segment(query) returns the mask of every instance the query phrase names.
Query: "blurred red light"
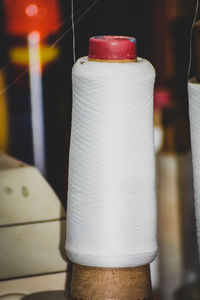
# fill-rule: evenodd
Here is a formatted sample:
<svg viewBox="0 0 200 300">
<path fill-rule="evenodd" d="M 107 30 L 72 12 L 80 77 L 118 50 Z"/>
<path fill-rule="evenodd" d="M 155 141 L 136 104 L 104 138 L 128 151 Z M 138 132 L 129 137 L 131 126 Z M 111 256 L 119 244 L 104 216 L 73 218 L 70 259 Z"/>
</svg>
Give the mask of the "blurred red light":
<svg viewBox="0 0 200 300">
<path fill-rule="evenodd" d="M 49 34 L 58 30 L 59 28 L 59 0 L 4 0 L 4 4 L 6 17 L 6 28 L 8 33 L 14 35 L 26 35 L 32 31 L 38 31 L 42 35 Z"/>
</svg>

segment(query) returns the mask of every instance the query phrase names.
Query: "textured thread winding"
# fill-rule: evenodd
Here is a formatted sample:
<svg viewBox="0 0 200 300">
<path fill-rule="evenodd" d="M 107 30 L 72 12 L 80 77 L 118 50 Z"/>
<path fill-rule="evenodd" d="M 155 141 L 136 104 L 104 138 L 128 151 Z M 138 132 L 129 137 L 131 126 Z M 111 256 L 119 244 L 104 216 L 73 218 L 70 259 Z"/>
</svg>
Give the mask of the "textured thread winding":
<svg viewBox="0 0 200 300">
<path fill-rule="evenodd" d="M 67 235 L 66 248 L 68 256 L 73 262 L 83 265 L 102 267 L 133 267 L 150 263 L 155 257 L 157 248 L 156 235 L 155 169 L 153 126 L 153 91 L 155 76 L 155 72 L 152 66 L 148 61 L 139 58 L 137 63 L 113 63 L 88 61 L 87 56 L 77 61 L 73 69 L 73 101 L 69 172 L 69 181 L 67 219 Z"/>
<path fill-rule="evenodd" d="M 195 212 L 196 217 L 197 235 L 198 243 L 199 257 L 200 255 L 200 84 L 198 84 L 195 78 L 192 78 L 188 83 L 189 106 L 190 127 L 191 137 L 192 158 L 193 170 L 194 193 L 195 203 Z"/>
</svg>

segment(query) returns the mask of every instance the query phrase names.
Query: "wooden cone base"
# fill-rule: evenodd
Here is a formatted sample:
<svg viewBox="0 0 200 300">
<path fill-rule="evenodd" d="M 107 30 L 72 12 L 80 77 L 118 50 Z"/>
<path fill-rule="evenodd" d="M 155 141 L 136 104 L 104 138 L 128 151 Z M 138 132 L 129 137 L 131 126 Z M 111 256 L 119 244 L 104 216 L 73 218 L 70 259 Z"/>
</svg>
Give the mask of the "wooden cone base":
<svg viewBox="0 0 200 300">
<path fill-rule="evenodd" d="M 82 266 L 74 263 L 72 272 L 71 285 L 69 293 L 69 299 L 72 300 L 140 300 L 152 300 L 152 292 L 150 274 L 150 270 L 149 265 L 133 268 L 102 268 Z"/>
</svg>

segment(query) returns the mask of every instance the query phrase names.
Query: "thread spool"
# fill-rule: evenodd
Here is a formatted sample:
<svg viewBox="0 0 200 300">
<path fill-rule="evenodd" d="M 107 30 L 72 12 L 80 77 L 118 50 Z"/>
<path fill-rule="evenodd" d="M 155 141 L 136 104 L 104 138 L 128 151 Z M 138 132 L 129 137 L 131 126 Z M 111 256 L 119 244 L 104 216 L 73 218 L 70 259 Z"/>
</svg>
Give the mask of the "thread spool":
<svg viewBox="0 0 200 300">
<path fill-rule="evenodd" d="M 70 173 L 68 208 L 67 240 L 66 247 L 68 256 L 74 263 L 72 274 L 70 293 L 70 299 L 121 299 L 152 299 L 151 280 L 149 270 L 149 264 L 155 256 L 156 252 L 156 243 L 154 238 L 155 224 L 155 202 L 149 211 L 153 216 L 149 225 L 152 226 L 153 238 L 153 250 L 145 254 L 145 259 L 138 254 L 134 257 L 119 257 L 112 255 L 110 257 L 99 257 L 91 255 L 77 255 L 73 250 L 73 245 L 77 245 L 77 241 L 73 243 L 77 236 L 74 230 L 73 226 L 82 221 L 75 218 L 73 212 L 76 212 L 73 207 L 71 196 L 74 192 L 70 190 L 70 185 L 73 190 L 73 185 L 77 183 L 77 179 L 73 177 L 77 170 L 71 166 Z M 136 63 L 137 58 L 136 51 L 136 43 L 134 38 L 110 36 L 111 37 L 95 37 L 90 39 L 90 44 L 89 57 L 78 61 L 79 66 L 96 61 L 100 64 L 103 62 L 115 64 L 116 63 Z M 153 147 L 153 114 L 152 117 L 152 128 L 151 137 L 146 138 L 150 141 L 152 136 L 152 146 L 148 154 L 151 158 L 151 174 L 153 179 L 152 183 L 154 196 L 154 172 L 152 172 L 154 168 Z M 70 158 L 72 164 L 75 147 L 76 134 L 74 124 L 72 124 L 72 134 Z M 151 79 L 152 89 L 153 91 L 154 76 L 154 72 L 148 63 L 150 74 L 148 74 Z M 74 91 L 74 95 L 85 93 L 81 89 Z M 74 120 L 77 116 L 77 110 L 73 115 Z M 80 228 L 84 231 L 86 229 L 81 226 Z M 73 74 L 75 79 L 78 74 Z M 152 109 L 153 107 L 153 96 L 152 98 Z M 150 109 L 150 116 L 153 110 Z M 105 222 L 108 222 L 107 215 Z M 103 220 L 102 226 L 105 225 Z M 149 239 L 148 233 L 146 238 Z M 91 252 L 95 249 L 90 249 Z M 84 217 L 87 219 L 87 215 Z"/>
<path fill-rule="evenodd" d="M 192 154 L 193 172 L 194 191 L 195 205 L 195 210 L 196 220 L 197 232 L 199 256 L 200 256 L 200 213 L 199 215 L 200 207 L 200 187 L 199 182 L 200 176 L 199 169 L 200 155 L 199 157 L 200 149 L 199 135 L 200 125 L 200 117 L 199 119 L 200 103 L 199 99 L 200 97 L 200 85 L 196 78 L 192 78 L 188 83 L 189 105 L 190 131 L 191 129 L 191 142 Z"/>
<path fill-rule="evenodd" d="M 194 188 L 195 210 L 196 219 L 197 233 L 197 237 L 199 257 L 200 257 L 200 213 L 199 215 L 200 207 L 200 189 L 199 182 L 200 176 L 199 171 L 199 167 L 200 155 L 199 157 L 200 149 L 199 137 L 200 123 L 199 113 L 200 109 L 200 100 L 199 102 L 200 94 L 200 37 L 200 21 L 197 21 L 194 25 L 194 38 L 195 58 L 196 76 L 188 81 L 188 86 L 189 108 L 190 129 L 191 137 L 192 160 L 193 168 L 193 182 Z"/>
</svg>

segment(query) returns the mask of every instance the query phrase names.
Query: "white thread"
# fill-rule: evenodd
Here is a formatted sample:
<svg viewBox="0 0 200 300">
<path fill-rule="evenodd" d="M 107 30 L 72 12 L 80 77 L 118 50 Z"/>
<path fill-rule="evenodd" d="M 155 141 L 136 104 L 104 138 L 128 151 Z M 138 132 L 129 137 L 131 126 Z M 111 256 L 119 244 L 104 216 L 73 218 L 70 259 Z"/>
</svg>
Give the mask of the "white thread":
<svg viewBox="0 0 200 300">
<path fill-rule="evenodd" d="M 75 31 L 74 16 L 74 4 L 73 0 L 71 0 L 71 14 L 72 30 L 72 38 L 73 42 L 72 40 L 73 44 L 73 56 L 74 64 L 76 60 L 75 47 Z"/>
<path fill-rule="evenodd" d="M 200 255 L 200 83 L 199 85 L 195 78 L 192 78 L 188 83 L 189 106 L 190 127 L 191 137 L 192 158 L 193 168 L 193 175 L 194 189 L 195 207 L 196 221 L 197 231 L 197 235 L 199 251 L 199 257 Z"/>
<path fill-rule="evenodd" d="M 67 221 L 67 237 L 66 248 L 69 258 L 74 262 L 84 265 L 102 267 L 132 267 L 149 263 L 154 259 L 157 250 L 156 235 L 155 168 L 153 129 L 153 91 L 155 72 L 151 64 L 145 60 L 139 58 L 138 62 L 122 63 L 115 63 L 88 61 L 87 56 L 77 61 L 73 69 L 73 101 L 72 126 L 70 152 Z"/>
<path fill-rule="evenodd" d="M 189 43 L 190 41 L 189 52 L 189 59 L 188 68 L 187 79 L 189 80 L 190 71 L 192 58 L 192 39 L 193 29 L 196 21 L 198 10 L 199 4 L 199 0 L 196 0 L 196 4 L 194 17 L 190 33 L 190 39 Z"/>
</svg>

